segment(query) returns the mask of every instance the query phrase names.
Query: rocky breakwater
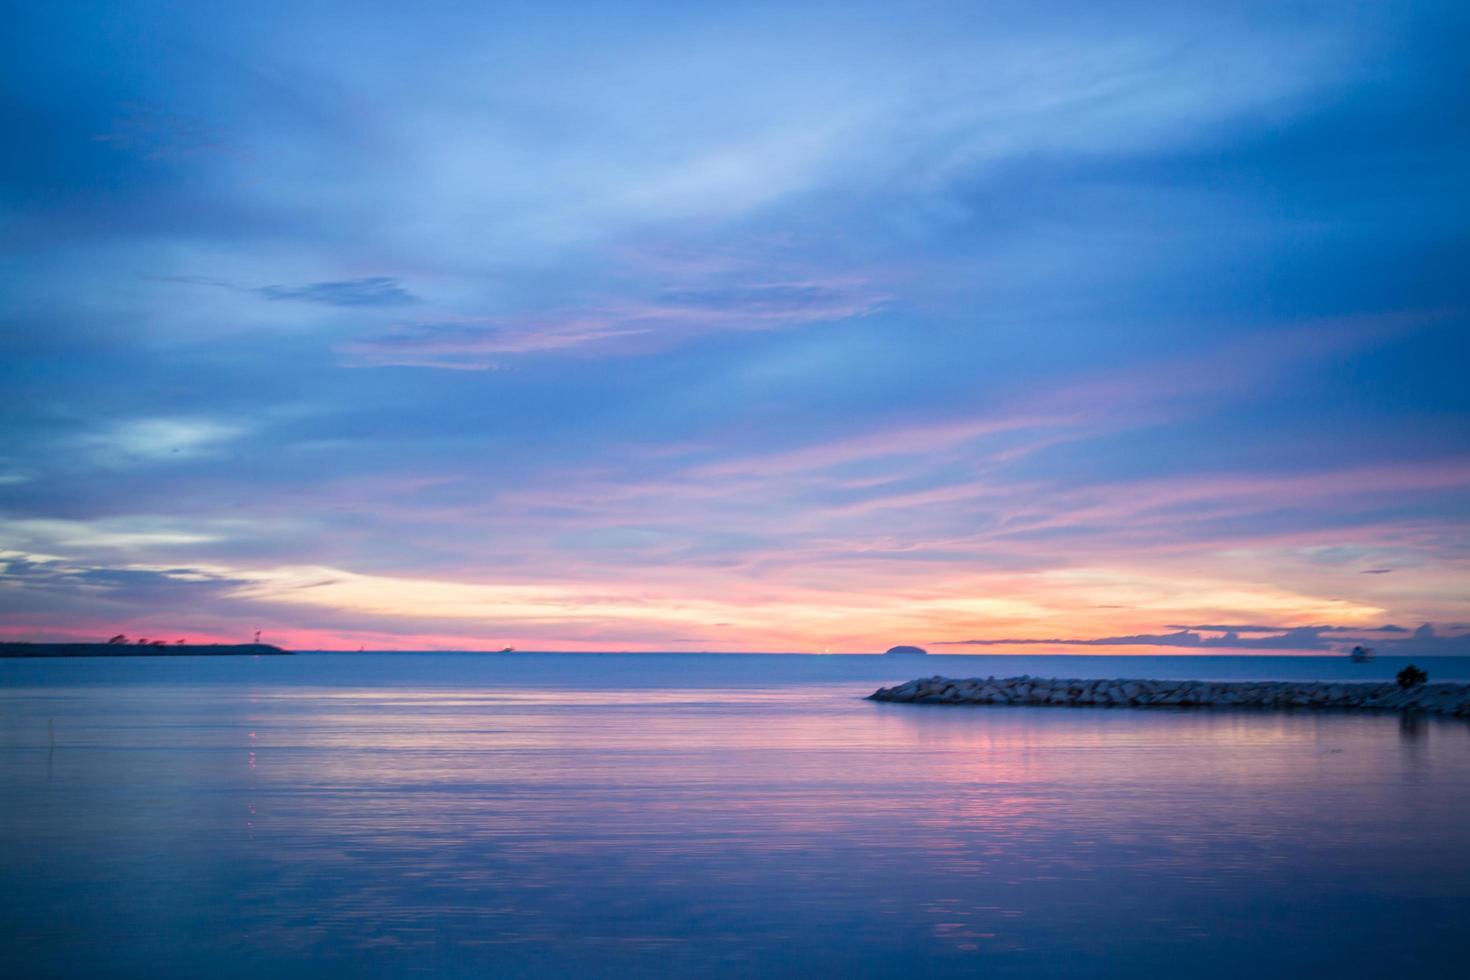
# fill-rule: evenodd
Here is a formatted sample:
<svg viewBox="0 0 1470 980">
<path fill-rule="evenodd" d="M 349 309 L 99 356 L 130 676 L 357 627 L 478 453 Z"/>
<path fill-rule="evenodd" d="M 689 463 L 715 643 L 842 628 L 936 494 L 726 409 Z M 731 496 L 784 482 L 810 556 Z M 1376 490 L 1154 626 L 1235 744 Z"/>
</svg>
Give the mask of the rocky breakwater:
<svg viewBox="0 0 1470 980">
<path fill-rule="evenodd" d="M 1109 680 L 1047 679 L 1030 677 L 953 679 L 937 676 L 874 691 L 867 699 L 888 702 L 935 704 L 1117 707 L 1204 707 L 1355 710 L 1409 712 L 1470 718 L 1470 684 L 1454 683 L 1423 684 L 1406 688 L 1392 682 L 1371 683 L 1301 682 L 1226 682 L 1113 679 Z"/>
</svg>

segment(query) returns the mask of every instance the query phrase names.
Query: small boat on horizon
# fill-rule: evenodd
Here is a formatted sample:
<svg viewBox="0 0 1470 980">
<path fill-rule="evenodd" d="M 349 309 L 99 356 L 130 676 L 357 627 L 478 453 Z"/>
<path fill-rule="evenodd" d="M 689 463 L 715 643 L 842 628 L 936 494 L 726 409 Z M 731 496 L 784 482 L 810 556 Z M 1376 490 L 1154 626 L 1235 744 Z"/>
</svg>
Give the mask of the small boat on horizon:
<svg viewBox="0 0 1470 980">
<path fill-rule="evenodd" d="M 1374 653 L 1373 649 L 1365 646 L 1354 646 L 1350 653 L 1350 660 L 1355 663 L 1360 663 L 1371 662 L 1374 658 Z"/>
</svg>

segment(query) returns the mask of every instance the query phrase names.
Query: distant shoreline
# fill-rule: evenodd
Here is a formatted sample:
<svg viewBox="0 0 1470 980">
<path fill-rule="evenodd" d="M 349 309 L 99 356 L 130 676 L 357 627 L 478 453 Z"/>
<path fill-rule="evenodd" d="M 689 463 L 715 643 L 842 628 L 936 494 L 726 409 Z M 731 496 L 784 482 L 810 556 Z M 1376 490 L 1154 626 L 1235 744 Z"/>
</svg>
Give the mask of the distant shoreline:
<svg viewBox="0 0 1470 980">
<path fill-rule="evenodd" d="M 93 643 L 44 643 L 2 642 L 0 646 L 0 658 L 163 657 L 198 656 L 291 656 L 293 652 L 268 644 L 180 644 L 164 645 Z"/>
</svg>

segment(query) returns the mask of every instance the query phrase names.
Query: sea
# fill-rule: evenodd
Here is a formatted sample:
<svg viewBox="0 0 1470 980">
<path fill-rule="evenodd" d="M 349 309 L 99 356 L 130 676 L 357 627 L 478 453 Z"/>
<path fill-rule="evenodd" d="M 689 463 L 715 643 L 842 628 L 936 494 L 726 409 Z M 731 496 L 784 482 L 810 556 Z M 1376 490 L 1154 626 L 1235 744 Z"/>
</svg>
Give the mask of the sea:
<svg viewBox="0 0 1470 980">
<path fill-rule="evenodd" d="M 1339 712 L 910 705 L 864 701 L 872 689 L 921 676 L 1384 680 L 1403 662 L 1272 656 L 848 656 L 716 654 L 321 653 L 282 657 L 0 660 L 0 975 L 19 978 L 590 977 L 1465 977 L 1470 949 L 1470 722 Z M 1470 659 L 1417 659 L 1433 680 L 1470 680 Z"/>
</svg>

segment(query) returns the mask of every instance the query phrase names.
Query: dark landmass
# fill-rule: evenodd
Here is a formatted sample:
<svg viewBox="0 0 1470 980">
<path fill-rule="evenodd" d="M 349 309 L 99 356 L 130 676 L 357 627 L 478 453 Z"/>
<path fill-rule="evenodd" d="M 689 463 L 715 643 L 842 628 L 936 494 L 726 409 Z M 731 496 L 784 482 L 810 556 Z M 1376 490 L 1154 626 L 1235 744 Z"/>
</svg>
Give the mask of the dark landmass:
<svg viewBox="0 0 1470 980">
<path fill-rule="evenodd" d="M 1309 708 L 1407 712 L 1470 718 L 1470 684 L 1452 683 L 1340 682 L 1228 682 L 1115 679 L 1062 679 L 1033 677 L 953 679 L 937 676 L 875 691 L 869 700 L 915 704 L 1196 708 Z"/>
<path fill-rule="evenodd" d="M 292 655 L 290 651 L 268 644 L 175 644 L 169 645 L 102 643 L 40 643 L 4 642 L 0 645 L 0 657 L 19 658 L 120 657 L 236 656 Z"/>
<path fill-rule="evenodd" d="M 927 651 L 920 647 L 908 645 L 895 646 L 885 651 L 885 655 L 901 655 L 905 656 L 920 655 L 927 655 Z"/>
</svg>

